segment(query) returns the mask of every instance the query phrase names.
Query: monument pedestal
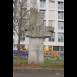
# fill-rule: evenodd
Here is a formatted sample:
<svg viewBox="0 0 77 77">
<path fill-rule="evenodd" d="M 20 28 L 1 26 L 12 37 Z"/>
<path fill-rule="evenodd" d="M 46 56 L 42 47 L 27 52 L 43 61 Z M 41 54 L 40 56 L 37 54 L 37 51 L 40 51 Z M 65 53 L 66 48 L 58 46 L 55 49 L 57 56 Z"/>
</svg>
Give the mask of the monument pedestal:
<svg viewBox="0 0 77 77">
<path fill-rule="evenodd" d="M 29 50 L 28 61 L 29 65 L 31 63 L 44 63 L 44 57 L 43 46 L 44 38 L 29 38 Z"/>
</svg>

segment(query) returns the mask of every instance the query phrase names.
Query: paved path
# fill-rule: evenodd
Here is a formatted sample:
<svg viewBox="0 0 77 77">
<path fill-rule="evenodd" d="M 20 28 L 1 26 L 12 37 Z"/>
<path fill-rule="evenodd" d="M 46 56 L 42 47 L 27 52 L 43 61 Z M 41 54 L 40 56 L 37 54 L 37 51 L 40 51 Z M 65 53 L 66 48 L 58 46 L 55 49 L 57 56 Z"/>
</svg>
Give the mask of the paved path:
<svg viewBox="0 0 77 77">
<path fill-rule="evenodd" d="M 59 73 L 36 73 L 38 72 L 34 73 L 24 73 L 16 72 L 18 73 L 14 72 L 13 73 L 13 77 L 64 77 L 64 74 L 62 73 L 63 74 Z"/>
</svg>

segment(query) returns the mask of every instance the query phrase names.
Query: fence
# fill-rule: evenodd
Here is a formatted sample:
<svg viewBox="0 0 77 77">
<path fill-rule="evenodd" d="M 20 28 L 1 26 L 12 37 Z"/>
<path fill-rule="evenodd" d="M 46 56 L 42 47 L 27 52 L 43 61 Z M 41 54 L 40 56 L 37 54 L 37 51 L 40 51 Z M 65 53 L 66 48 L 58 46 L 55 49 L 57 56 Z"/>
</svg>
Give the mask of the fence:
<svg viewBox="0 0 77 77">
<path fill-rule="evenodd" d="M 28 57 L 28 51 L 20 51 L 20 56 Z M 17 50 L 13 50 L 13 56 L 17 56 Z"/>
<path fill-rule="evenodd" d="M 57 51 L 59 52 L 44 52 L 44 59 L 49 60 L 64 60 L 64 52 L 60 51 L 62 52 Z M 28 52 L 30 51 L 20 51 L 20 56 L 27 57 L 28 57 Z M 13 50 L 13 56 L 17 56 L 17 50 Z"/>
</svg>

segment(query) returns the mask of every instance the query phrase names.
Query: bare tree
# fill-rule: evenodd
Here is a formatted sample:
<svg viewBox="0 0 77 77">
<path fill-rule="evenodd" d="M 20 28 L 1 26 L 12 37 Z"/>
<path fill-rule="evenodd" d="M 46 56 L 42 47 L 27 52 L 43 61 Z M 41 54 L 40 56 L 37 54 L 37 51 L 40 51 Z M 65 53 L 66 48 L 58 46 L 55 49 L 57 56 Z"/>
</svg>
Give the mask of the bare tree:
<svg viewBox="0 0 77 77">
<path fill-rule="evenodd" d="M 13 1 L 14 6 L 13 11 L 13 33 L 15 34 L 16 33 L 18 37 L 18 41 L 17 50 L 17 57 L 20 58 L 20 42 L 21 36 L 21 32 L 24 31 L 24 30 L 26 26 L 29 26 L 32 27 L 29 25 L 33 24 L 33 20 L 31 23 L 30 18 L 31 17 L 30 12 L 32 12 L 34 12 L 29 10 L 31 10 L 30 7 L 31 7 L 30 4 L 27 3 L 27 0 L 13 0 L 14 2 Z M 32 5 L 33 7 L 31 8 L 36 8 Z M 33 3 L 35 4 L 35 0 L 34 1 Z M 33 13 L 31 13 L 31 14 L 32 14 Z"/>
</svg>

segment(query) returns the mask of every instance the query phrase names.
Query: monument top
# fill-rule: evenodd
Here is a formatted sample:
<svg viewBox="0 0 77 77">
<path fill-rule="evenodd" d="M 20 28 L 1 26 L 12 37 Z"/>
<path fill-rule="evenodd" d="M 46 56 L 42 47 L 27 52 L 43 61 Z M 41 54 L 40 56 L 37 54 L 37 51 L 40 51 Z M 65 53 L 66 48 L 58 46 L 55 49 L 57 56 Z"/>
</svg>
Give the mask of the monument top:
<svg viewBox="0 0 77 77">
<path fill-rule="evenodd" d="M 39 13 L 37 13 L 37 16 L 35 15 L 35 17 L 34 17 L 34 15 L 31 16 L 31 21 L 33 21 L 32 23 L 34 22 L 34 20 L 36 21 L 35 24 L 31 24 L 30 25 L 26 27 L 25 31 L 26 31 L 26 35 L 27 37 L 32 37 L 32 38 L 48 38 L 51 37 L 53 32 L 54 32 L 54 28 L 50 26 L 44 26 L 44 14 L 40 12 Z M 37 18 L 34 18 L 37 17 Z"/>
</svg>

